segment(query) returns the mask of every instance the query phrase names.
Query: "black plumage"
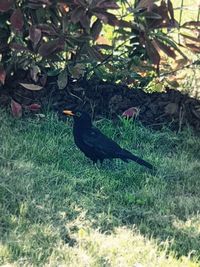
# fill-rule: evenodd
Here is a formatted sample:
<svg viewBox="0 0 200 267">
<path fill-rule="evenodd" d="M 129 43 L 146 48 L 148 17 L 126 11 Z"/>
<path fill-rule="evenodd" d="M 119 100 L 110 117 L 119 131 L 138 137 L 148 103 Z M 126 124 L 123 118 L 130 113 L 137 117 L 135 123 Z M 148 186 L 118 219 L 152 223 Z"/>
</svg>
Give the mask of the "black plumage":
<svg viewBox="0 0 200 267">
<path fill-rule="evenodd" d="M 74 112 L 67 110 L 62 111 L 67 115 L 70 115 L 74 117 L 73 134 L 75 143 L 80 150 L 85 154 L 85 156 L 89 158 L 95 163 L 99 160 L 102 163 L 105 159 L 109 159 L 118 158 L 128 163 L 128 160 L 132 160 L 139 164 L 144 166 L 150 169 L 154 169 L 152 165 L 144 160 L 134 155 L 127 150 L 120 147 L 116 142 L 109 138 L 105 135 L 98 129 L 93 126 L 91 119 L 88 113 L 82 111 L 78 111 Z"/>
</svg>

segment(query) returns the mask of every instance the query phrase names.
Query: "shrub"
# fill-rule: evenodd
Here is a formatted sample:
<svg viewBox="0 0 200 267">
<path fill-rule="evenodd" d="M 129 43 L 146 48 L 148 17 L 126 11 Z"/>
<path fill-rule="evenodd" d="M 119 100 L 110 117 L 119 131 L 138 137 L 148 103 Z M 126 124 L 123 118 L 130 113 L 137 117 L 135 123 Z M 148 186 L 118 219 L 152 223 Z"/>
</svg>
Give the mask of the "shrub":
<svg viewBox="0 0 200 267">
<path fill-rule="evenodd" d="M 17 69 L 32 69 L 31 75 L 34 81 L 37 73 L 41 69 L 54 66 L 61 67 L 63 62 L 68 66 L 68 70 L 72 75 L 77 76 L 83 71 L 83 66 L 79 65 L 83 62 L 101 61 L 105 58 L 101 51 L 101 47 L 95 44 L 95 41 L 98 37 L 102 28 L 102 23 L 106 23 L 112 25 L 123 26 L 127 26 L 131 27 L 131 24 L 118 19 L 114 14 L 108 12 L 108 9 L 114 10 L 119 8 L 115 1 L 95 0 L 92 1 L 78 0 L 65 1 L 35 0 L 26 1 L 0 0 L 0 18 L 1 22 L 0 29 L 0 52 L 2 56 L 1 75 L 1 81 L 3 84 L 6 76 L 8 76 Z"/>
<path fill-rule="evenodd" d="M 10 76 L 18 70 L 25 70 L 31 79 L 31 83 L 20 83 L 23 87 L 29 90 L 39 90 L 45 86 L 47 75 L 58 75 L 58 86 L 61 90 L 67 86 L 67 77 L 80 78 L 88 67 L 91 77 L 92 73 L 111 80 L 123 80 L 127 83 L 137 80 L 143 85 L 147 83 L 152 79 L 153 75 L 142 75 L 154 70 L 159 74 L 161 52 L 176 60 L 178 52 L 185 60 L 186 57 L 180 48 L 168 33 L 172 29 L 180 27 L 173 14 L 173 6 L 171 0 L 166 1 L 162 0 L 159 4 L 152 0 L 148 1 L 144 0 L 136 1 L 134 5 L 130 5 L 128 1 L 100 0 L 57 0 L 0 0 L 0 83 L 3 84 L 8 81 Z M 98 42 L 104 24 L 112 25 L 115 36 L 112 45 Z M 184 45 L 196 52 L 199 52 L 199 38 L 183 32 Z M 181 26 L 194 34 L 199 33 L 200 22 L 191 21 Z M 123 16 L 116 15 L 116 11 L 121 8 L 126 13 L 124 17 L 129 13 L 129 21 L 123 19 Z"/>
</svg>

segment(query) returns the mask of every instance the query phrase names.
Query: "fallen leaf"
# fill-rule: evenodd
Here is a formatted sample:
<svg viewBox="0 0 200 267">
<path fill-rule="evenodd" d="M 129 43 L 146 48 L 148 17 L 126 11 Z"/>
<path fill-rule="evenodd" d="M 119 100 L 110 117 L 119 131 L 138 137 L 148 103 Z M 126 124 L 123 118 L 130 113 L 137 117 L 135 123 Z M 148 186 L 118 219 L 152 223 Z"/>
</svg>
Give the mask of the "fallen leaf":
<svg viewBox="0 0 200 267">
<path fill-rule="evenodd" d="M 122 113 L 122 116 L 129 118 L 132 118 L 136 117 L 139 113 L 139 108 L 135 107 L 132 107 L 128 109 Z"/>
<path fill-rule="evenodd" d="M 31 111 L 37 111 L 41 109 L 41 105 L 36 103 L 34 103 L 26 107 Z"/>
<path fill-rule="evenodd" d="M 25 83 L 19 83 L 20 85 L 29 90 L 35 91 L 39 91 L 40 90 L 44 88 L 38 85 Z"/>
<path fill-rule="evenodd" d="M 22 116 L 22 108 L 21 104 L 20 104 L 14 100 L 12 98 L 11 103 L 11 109 L 13 117 L 17 118 L 21 118 Z"/>
</svg>

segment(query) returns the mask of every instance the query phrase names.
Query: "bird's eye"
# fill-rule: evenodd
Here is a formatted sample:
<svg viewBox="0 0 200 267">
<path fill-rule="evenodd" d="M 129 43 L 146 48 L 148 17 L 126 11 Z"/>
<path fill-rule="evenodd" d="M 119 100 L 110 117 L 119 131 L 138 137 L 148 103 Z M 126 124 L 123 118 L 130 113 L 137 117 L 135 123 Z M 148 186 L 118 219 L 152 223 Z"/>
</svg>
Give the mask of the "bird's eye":
<svg viewBox="0 0 200 267">
<path fill-rule="evenodd" d="M 82 116 L 81 115 L 81 112 L 77 112 L 76 115 L 78 117 Z"/>
</svg>

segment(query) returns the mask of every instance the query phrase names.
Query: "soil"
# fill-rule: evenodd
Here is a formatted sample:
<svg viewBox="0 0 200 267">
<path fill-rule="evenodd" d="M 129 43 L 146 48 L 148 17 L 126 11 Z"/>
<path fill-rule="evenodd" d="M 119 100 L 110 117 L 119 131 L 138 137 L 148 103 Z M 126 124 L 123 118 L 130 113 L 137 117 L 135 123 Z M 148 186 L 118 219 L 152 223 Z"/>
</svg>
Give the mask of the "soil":
<svg viewBox="0 0 200 267">
<path fill-rule="evenodd" d="M 58 113 L 60 118 L 62 118 L 62 110 L 78 108 L 90 112 L 93 118 L 99 118 L 104 117 L 114 119 L 128 109 L 132 107 L 137 108 L 137 115 L 135 115 L 136 119 L 140 121 L 145 125 L 157 130 L 163 128 L 161 127 L 166 126 L 173 130 L 178 131 L 182 130 L 183 127 L 187 125 L 191 126 L 195 131 L 200 132 L 200 100 L 198 100 L 180 92 L 181 91 L 166 88 L 166 92 L 161 92 L 147 93 L 140 89 L 131 88 L 131 89 L 124 85 L 110 83 L 101 81 L 93 80 L 88 81 L 83 79 L 78 81 L 68 81 L 66 88 L 60 90 L 57 85 L 57 77 L 49 77 L 43 90 L 35 91 L 31 91 L 18 84 L 21 82 L 30 82 L 19 76 L 18 79 L 14 79 L 7 87 L 0 90 L 0 105 L 6 105 L 10 103 L 10 97 L 24 106 L 34 103 L 38 103 L 44 108 L 48 107 Z"/>
</svg>

